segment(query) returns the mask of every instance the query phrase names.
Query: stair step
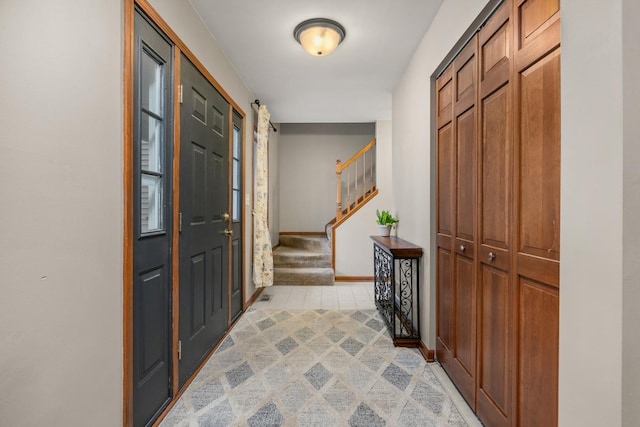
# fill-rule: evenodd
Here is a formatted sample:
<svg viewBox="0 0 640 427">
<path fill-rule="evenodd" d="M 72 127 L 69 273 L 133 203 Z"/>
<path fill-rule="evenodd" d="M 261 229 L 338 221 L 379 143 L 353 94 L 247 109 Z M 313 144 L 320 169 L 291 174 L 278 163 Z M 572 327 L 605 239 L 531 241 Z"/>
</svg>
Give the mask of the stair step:
<svg viewBox="0 0 640 427">
<path fill-rule="evenodd" d="M 288 235 L 280 235 L 280 245 L 288 247 L 306 249 L 326 253 L 330 253 L 330 248 L 328 240 L 325 236 Z"/>
<path fill-rule="evenodd" d="M 334 271 L 331 267 L 331 248 L 326 237 L 322 236 L 296 235 L 280 235 L 280 246 L 273 252 L 274 262 L 274 285 L 334 285 Z"/>
<path fill-rule="evenodd" d="M 282 246 L 279 246 L 273 253 L 274 266 L 286 268 L 331 268 L 331 255 L 326 253 L 311 251 L 305 249 Z"/>
<path fill-rule="evenodd" d="M 274 270 L 274 285 L 329 285 L 333 286 L 335 284 L 334 277 L 334 272 L 332 268 L 288 268 L 276 267 Z"/>
</svg>

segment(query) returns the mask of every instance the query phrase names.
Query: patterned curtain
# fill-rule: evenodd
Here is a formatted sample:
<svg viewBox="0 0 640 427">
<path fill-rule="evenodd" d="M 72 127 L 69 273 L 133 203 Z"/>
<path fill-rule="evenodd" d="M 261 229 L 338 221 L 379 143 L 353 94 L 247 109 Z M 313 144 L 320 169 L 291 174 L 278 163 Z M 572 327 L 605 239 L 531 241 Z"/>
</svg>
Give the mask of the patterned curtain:
<svg viewBox="0 0 640 427">
<path fill-rule="evenodd" d="M 270 115 L 265 106 L 259 106 L 257 133 L 256 166 L 255 174 L 256 174 L 255 186 L 253 220 L 254 227 L 253 280 L 256 287 L 265 287 L 273 285 L 273 259 L 271 243 L 267 220 L 268 198 L 268 172 L 267 149 L 269 130 L 269 123 Z"/>
</svg>

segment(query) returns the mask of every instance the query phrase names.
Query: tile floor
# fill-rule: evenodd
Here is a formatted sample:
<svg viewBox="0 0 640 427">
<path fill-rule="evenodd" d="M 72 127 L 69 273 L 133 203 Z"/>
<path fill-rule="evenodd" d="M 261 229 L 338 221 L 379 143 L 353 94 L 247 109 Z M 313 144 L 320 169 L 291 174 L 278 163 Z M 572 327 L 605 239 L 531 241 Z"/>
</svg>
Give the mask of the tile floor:
<svg viewBox="0 0 640 427">
<path fill-rule="evenodd" d="M 273 286 L 265 289 L 253 306 L 256 309 L 316 309 L 337 310 L 375 309 L 373 293 L 373 284 L 369 282 L 338 282 L 333 286 Z M 270 301 L 261 301 L 266 296 L 271 296 Z"/>
<path fill-rule="evenodd" d="M 375 309 L 373 282 L 336 282 L 335 286 L 273 286 L 265 289 L 252 307 L 256 309 L 319 309 L 334 310 Z M 480 422 L 443 369 L 438 363 L 431 364 L 432 370 L 470 427 L 483 426 Z M 270 297 L 268 301 L 260 301 L 266 296 Z"/>
<path fill-rule="evenodd" d="M 230 382 L 229 378 L 236 380 L 235 370 L 241 370 L 245 365 L 257 368 L 259 364 L 253 358 L 252 351 L 247 352 L 239 346 L 229 347 L 223 344 L 190 386 L 180 400 L 163 421 L 162 426 L 189 426 L 240 425 L 263 426 L 271 423 L 265 423 L 268 418 L 280 414 L 289 415 L 282 420 L 285 421 L 272 424 L 291 426 L 310 425 L 373 425 L 369 422 L 361 423 L 353 423 L 353 417 L 362 415 L 365 419 L 372 414 L 360 414 L 361 411 L 372 409 L 364 403 L 356 408 L 349 407 L 349 413 L 354 413 L 349 420 L 339 419 L 340 412 L 326 407 L 326 396 L 322 399 L 311 400 L 303 407 L 289 414 L 292 410 L 286 406 L 297 399 L 289 399 L 285 401 L 281 390 L 270 392 L 266 389 L 249 399 L 253 408 L 234 408 L 243 402 L 241 393 L 249 393 L 243 390 L 245 382 L 250 387 L 256 381 L 244 379 L 242 386 Z M 249 345 L 253 348 L 264 348 L 266 352 L 272 347 L 264 343 L 254 347 L 250 341 L 257 337 L 243 337 L 249 328 L 241 322 L 251 322 L 254 316 L 267 316 L 270 312 L 274 319 L 256 318 L 255 332 L 264 329 L 266 335 L 277 333 L 280 328 L 271 324 L 283 319 L 287 321 L 286 317 L 291 315 L 291 312 L 277 312 L 281 310 L 344 310 L 345 315 L 351 315 L 351 313 L 372 313 L 366 315 L 375 317 L 375 307 L 373 295 L 373 284 L 369 282 L 338 283 L 334 286 L 275 286 L 265 289 L 258 299 L 231 332 L 228 342 L 235 338 L 238 343 Z M 413 377 L 408 377 L 412 385 L 408 389 L 414 389 L 412 397 L 406 397 L 407 405 L 401 414 L 397 414 L 392 418 L 381 410 L 384 406 L 374 400 L 372 404 L 374 408 L 378 408 L 381 415 L 387 418 L 387 426 L 399 425 L 444 425 L 468 425 L 473 427 L 482 425 L 466 403 L 438 363 L 424 364 L 424 359 L 418 356 L 425 368 L 422 374 L 415 372 Z M 411 423 L 406 416 L 410 415 L 414 416 L 425 409 L 418 410 L 420 405 L 416 406 L 416 402 L 421 402 L 421 395 L 415 395 L 414 382 L 426 381 L 428 375 L 432 375 L 434 383 L 442 385 L 440 389 L 447 395 L 452 405 L 451 411 L 458 413 L 462 419 L 458 422 L 452 420 L 448 422 L 441 419 L 433 423 L 421 421 Z M 290 342 L 292 350 L 284 347 L 288 345 L 287 340 L 282 337 L 268 337 L 265 342 L 278 341 L 274 348 L 285 356 L 289 355 L 289 349 L 294 356 L 309 344 L 301 338 L 300 331 L 297 331 L 298 335 L 293 335 L 295 343 Z M 229 355 L 245 355 L 249 361 L 232 359 L 228 368 L 232 368 L 220 382 L 217 375 L 223 369 L 216 365 L 225 362 Z M 357 339 L 366 343 L 365 336 L 357 336 L 353 343 L 348 339 L 340 344 L 341 349 L 353 355 L 353 353 L 366 358 L 359 353 L 361 344 L 356 348 L 351 348 L 348 344 L 354 344 Z M 317 349 L 313 347 L 310 352 L 323 350 L 328 353 L 317 357 L 319 364 L 323 363 L 331 365 L 332 360 L 329 353 L 335 350 Z M 335 418 L 330 422 L 328 418 L 323 421 L 320 412 L 322 406 L 330 412 L 327 413 Z M 213 385 L 219 386 L 220 392 L 214 396 L 205 395 L 205 393 Z M 313 386 L 309 376 L 315 379 L 316 372 L 311 368 L 303 374 Z M 297 316 L 317 316 L 319 312 L 299 312 Z M 387 352 L 406 352 L 412 350 L 395 348 L 391 347 Z M 332 368 L 338 376 L 344 364 L 338 364 Z M 314 353 L 309 353 L 308 357 L 300 359 L 300 363 L 304 363 Z M 341 384 L 330 382 L 326 387 L 336 387 Z M 230 418 L 226 421 L 221 418 L 221 414 L 227 414 Z M 266 359 L 263 354 L 258 360 L 264 364 Z M 384 376 L 391 366 L 382 373 L 377 373 L 388 380 L 390 380 Z M 275 379 L 262 381 L 269 386 Z M 305 391 L 313 393 L 315 389 L 307 387 Z M 432 404 L 430 400 L 422 403 L 428 407 Z M 322 315 L 335 316 L 330 311 Z M 206 397 L 205 401 L 200 402 L 200 397 Z M 300 327 L 299 322 L 295 321 L 296 328 Z M 330 332 L 326 331 L 328 337 L 332 340 Z M 259 378 L 269 372 L 257 375 Z M 377 351 L 382 351 L 381 347 L 376 347 Z M 215 365 L 216 369 L 206 366 Z M 274 363 L 277 368 L 281 363 Z M 266 402 L 259 402 L 258 397 Z M 296 348 L 296 344 L 300 344 L 300 348 Z M 235 347 L 239 349 L 229 352 Z M 209 414 L 214 418 L 208 419 Z M 270 320 L 269 324 L 262 324 Z M 373 352 L 367 349 L 366 353 Z M 393 357 L 398 358 L 400 353 Z M 278 354 L 275 350 L 271 353 Z M 383 337 L 381 336 L 379 341 L 381 342 Z M 385 332 L 380 330 L 379 334 Z M 332 344 L 331 340 L 326 342 Z M 340 356 L 340 349 L 337 349 Z M 357 402 L 352 402 L 354 406 Z M 368 329 L 364 327 L 360 329 Z M 286 362 L 283 366 L 287 366 Z M 385 384 L 384 380 L 381 384 Z"/>
</svg>

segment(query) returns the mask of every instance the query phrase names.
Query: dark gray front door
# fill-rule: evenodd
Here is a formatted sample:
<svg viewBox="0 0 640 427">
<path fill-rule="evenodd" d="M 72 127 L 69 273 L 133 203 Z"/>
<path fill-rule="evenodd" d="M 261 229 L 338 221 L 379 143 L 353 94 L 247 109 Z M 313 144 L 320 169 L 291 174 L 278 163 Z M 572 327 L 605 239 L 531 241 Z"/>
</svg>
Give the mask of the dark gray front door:
<svg viewBox="0 0 640 427">
<path fill-rule="evenodd" d="M 232 196 L 230 225 L 233 232 L 231 242 L 231 318 L 234 319 L 242 312 L 242 301 L 243 297 L 242 290 L 242 276 L 243 272 L 242 265 L 242 224 L 243 212 L 242 177 L 243 141 L 242 134 L 243 120 L 241 116 L 234 111 L 232 119 L 232 153 L 231 186 Z"/>
<path fill-rule="evenodd" d="M 136 10 L 134 28 L 135 35 L 134 92 L 134 162 L 133 181 L 134 185 L 133 308 L 133 415 L 135 426 L 150 425 L 170 401 L 171 397 L 171 242 L 172 146 L 171 142 L 172 128 L 172 46 L 155 27 Z"/>
<path fill-rule="evenodd" d="M 181 232 L 180 236 L 179 335 L 181 354 L 179 365 L 179 381 L 182 386 L 226 331 L 228 324 L 229 303 L 228 274 L 229 239 L 225 232 L 228 222 L 225 218 L 229 211 L 228 201 L 229 141 L 229 117 L 230 105 L 183 55 L 181 62 L 182 101 L 180 116 L 180 196 Z"/>
</svg>

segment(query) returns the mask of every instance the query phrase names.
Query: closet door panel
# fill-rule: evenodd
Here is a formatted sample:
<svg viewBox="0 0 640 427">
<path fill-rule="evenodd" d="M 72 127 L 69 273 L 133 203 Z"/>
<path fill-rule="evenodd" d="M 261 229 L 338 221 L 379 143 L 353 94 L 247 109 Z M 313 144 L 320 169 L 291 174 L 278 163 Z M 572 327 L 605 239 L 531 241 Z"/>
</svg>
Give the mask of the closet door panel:
<svg viewBox="0 0 640 427">
<path fill-rule="evenodd" d="M 439 132 L 438 147 L 438 235 L 437 278 L 437 313 L 438 323 L 437 330 L 438 344 L 436 348 L 437 356 L 445 368 L 448 368 L 447 362 L 453 358 L 454 339 L 455 333 L 454 329 L 455 293 L 453 281 L 452 247 L 453 239 L 453 204 L 455 195 L 454 191 L 454 161 L 455 147 L 453 143 L 452 125 L 448 124 Z"/>
<path fill-rule="evenodd" d="M 514 57 L 516 70 L 522 70 L 560 45 L 560 21 L 559 0 L 518 0 L 516 6 L 516 30 L 513 38 L 516 51 Z"/>
<path fill-rule="evenodd" d="M 487 22 L 478 35 L 480 48 L 480 103 L 479 117 L 480 121 L 479 198 L 479 227 L 481 248 L 509 250 L 510 230 L 511 164 L 512 160 L 511 145 L 512 119 L 510 74 L 511 46 L 511 28 L 509 16 L 510 9 L 508 2 L 501 6 Z M 486 259 L 485 254 L 480 254 L 481 259 Z"/>
<path fill-rule="evenodd" d="M 559 300 L 560 206 L 560 33 L 559 4 L 557 0 L 521 0 L 516 4 L 517 18 L 514 40 L 518 48 L 515 54 L 514 119 L 514 175 L 513 226 L 514 246 L 517 250 L 514 260 L 514 276 L 518 285 L 515 290 L 516 312 L 516 384 L 517 398 L 515 407 L 518 425 L 529 426 L 557 426 L 558 402 Z"/>
<path fill-rule="evenodd" d="M 520 74 L 520 137 L 519 146 L 520 150 L 519 167 L 519 217 L 518 250 L 522 253 L 555 260 L 559 260 L 560 246 L 560 113 L 560 52 L 557 48 L 554 52 L 537 62 Z"/>
<path fill-rule="evenodd" d="M 480 244 L 502 249 L 509 249 L 509 206 L 511 174 L 510 119 L 510 86 L 506 84 L 481 102 L 481 166 L 481 199 L 480 214 L 481 231 Z"/>
<path fill-rule="evenodd" d="M 473 39 L 458 56 L 454 63 L 455 77 L 455 90 L 456 88 L 455 107 L 456 113 L 458 113 L 468 105 L 475 103 L 477 82 L 475 55 L 475 39 Z"/>
<path fill-rule="evenodd" d="M 492 16 L 479 34 L 480 51 L 479 126 L 479 187 L 478 217 L 479 247 L 477 252 L 479 273 L 478 280 L 479 299 L 478 303 L 477 414 L 485 425 L 506 426 L 512 422 L 513 362 L 513 294 L 511 274 L 512 242 L 511 229 L 511 210 L 513 163 L 513 138 L 511 61 L 512 53 L 510 7 L 508 1 Z"/>
<path fill-rule="evenodd" d="M 475 404 L 476 340 L 476 276 L 474 260 L 475 252 L 476 157 L 476 123 L 475 104 L 456 117 L 457 150 L 456 165 L 456 234 L 454 249 L 455 322 L 455 335 L 454 362 L 450 373 L 462 395 L 473 408 Z M 469 67 L 470 61 L 464 67 Z"/>
<path fill-rule="evenodd" d="M 475 309 L 474 305 L 475 301 L 475 295 L 474 264 L 472 259 L 462 256 L 456 256 L 456 274 L 457 294 L 458 296 L 456 308 L 456 357 L 463 368 L 469 376 L 473 376 L 475 369 Z"/>
<path fill-rule="evenodd" d="M 540 43 L 538 36 L 550 26 L 554 23 L 549 20 L 560 10 L 560 0 L 519 0 L 517 7 L 517 16 L 519 21 L 518 30 L 519 49 L 535 43 Z"/>
<path fill-rule="evenodd" d="M 559 262 L 553 260 L 549 260 L 520 253 L 518 253 L 516 260 L 517 270 L 519 275 L 533 279 L 557 288 L 559 287 Z"/>
<path fill-rule="evenodd" d="M 518 330 L 519 352 L 518 363 L 519 367 L 518 378 L 518 425 L 523 426 L 552 426 L 557 424 L 558 410 L 557 402 L 558 374 L 558 365 L 557 360 L 559 337 L 558 327 L 559 313 L 559 293 L 557 288 L 519 276 L 519 326 Z"/>
<path fill-rule="evenodd" d="M 455 258 L 455 274 L 454 278 L 456 299 L 455 310 L 455 351 L 454 362 L 450 373 L 457 387 L 470 406 L 475 407 L 476 338 L 476 294 L 475 267 L 473 259 L 456 253 Z"/>
<path fill-rule="evenodd" d="M 437 356 L 443 366 L 452 358 L 448 355 L 452 352 L 454 341 L 454 290 L 452 285 L 451 268 L 451 252 L 439 247 L 437 257 L 437 316 L 438 320 L 437 325 L 437 337 L 438 341 L 437 350 Z"/>
<path fill-rule="evenodd" d="M 453 141 L 453 131 L 451 123 L 444 126 L 438 133 L 437 158 L 437 165 L 438 169 L 437 178 L 438 227 L 437 228 L 439 234 L 452 237 L 453 233 L 453 220 L 454 182 L 455 177 L 454 170 L 454 163 L 455 147 Z"/>
<path fill-rule="evenodd" d="M 438 78 L 436 86 L 437 94 L 437 115 L 436 119 L 438 128 L 440 128 L 444 125 L 452 120 L 453 106 L 453 87 L 452 68 L 449 68 Z"/>
<path fill-rule="evenodd" d="M 506 3 L 491 17 L 483 29 L 479 32 L 479 41 L 480 71 L 479 75 L 480 83 L 480 97 L 483 99 L 502 85 L 509 80 L 510 73 L 511 45 L 511 30 L 509 16 L 509 9 Z"/>
<path fill-rule="evenodd" d="M 511 152 L 510 85 L 507 79 L 497 90 L 481 100 L 480 195 L 479 215 L 480 219 L 480 247 L 478 253 L 480 273 L 478 286 L 480 294 L 479 306 L 478 347 L 477 414 L 486 425 L 508 425 L 511 412 L 511 357 L 511 301 L 513 293 L 510 286 L 510 228 L 511 169 L 512 157 Z"/>
<path fill-rule="evenodd" d="M 473 38 L 453 62 L 455 95 L 454 106 L 454 132 L 456 145 L 455 168 L 455 206 L 454 274 L 455 304 L 455 334 L 454 361 L 449 372 L 463 396 L 471 406 L 475 408 L 476 337 L 476 311 L 477 297 L 475 257 L 476 230 L 477 154 L 477 38 Z"/>
<path fill-rule="evenodd" d="M 481 268 L 480 280 L 479 346 L 478 387 L 477 413 L 486 425 L 507 425 L 510 404 L 509 349 L 509 307 L 510 291 L 509 274 L 504 271 L 482 263 Z"/>
<path fill-rule="evenodd" d="M 450 66 L 436 82 L 437 98 L 437 155 L 436 173 L 437 179 L 437 232 L 436 243 L 437 247 L 436 286 L 436 308 L 437 324 L 436 355 L 445 370 L 450 371 L 452 362 L 454 358 L 455 338 L 455 290 L 453 280 L 453 248 L 455 228 L 455 160 L 456 152 L 453 117 L 455 85 L 453 75 L 453 66 Z"/>
<path fill-rule="evenodd" d="M 457 190 L 456 211 L 456 238 L 461 239 L 469 243 L 473 244 L 475 240 L 475 217 L 474 213 L 475 209 L 476 177 L 476 119 L 475 108 L 473 107 L 460 115 L 457 119 L 457 149 L 456 186 Z M 474 249 L 470 248 L 466 253 L 472 253 Z"/>
</svg>

